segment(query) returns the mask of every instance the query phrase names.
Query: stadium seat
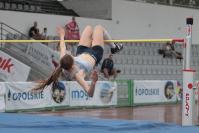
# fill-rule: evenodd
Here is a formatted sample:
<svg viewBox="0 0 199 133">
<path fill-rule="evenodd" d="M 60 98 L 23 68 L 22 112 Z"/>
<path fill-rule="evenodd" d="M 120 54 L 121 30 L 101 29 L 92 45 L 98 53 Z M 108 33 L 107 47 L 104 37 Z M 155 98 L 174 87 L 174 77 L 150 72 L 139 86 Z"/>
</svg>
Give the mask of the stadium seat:
<svg viewBox="0 0 199 133">
<path fill-rule="evenodd" d="M 11 7 L 12 10 L 16 10 L 17 8 L 17 4 L 16 3 L 12 3 L 11 6 Z"/>
<path fill-rule="evenodd" d="M 127 63 L 131 65 L 133 62 L 132 63 L 132 58 L 128 57 L 127 61 L 128 59 Z"/>
<path fill-rule="evenodd" d="M 7 3 L 6 1 L 5 5 L 5 9 L 10 9 L 10 3 Z"/>
<path fill-rule="evenodd" d="M 24 5 L 24 10 L 27 11 L 31 10 L 30 9 L 29 5 L 27 4 Z"/>
<path fill-rule="evenodd" d="M 0 2 L 0 7 L 1 9 L 4 8 L 4 3 L 2 2 Z"/>
<path fill-rule="evenodd" d="M 36 12 L 41 12 L 41 7 L 40 6 L 36 6 L 35 9 Z"/>
<path fill-rule="evenodd" d="M 31 11 L 35 11 L 36 7 L 33 5 L 31 5 L 30 8 Z"/>
<path fill-rule="evenodd" d="M 23 5 L 22 4 L 18 4 L 17 6 L 17 10 L 23 10 Z"/>
</svg>

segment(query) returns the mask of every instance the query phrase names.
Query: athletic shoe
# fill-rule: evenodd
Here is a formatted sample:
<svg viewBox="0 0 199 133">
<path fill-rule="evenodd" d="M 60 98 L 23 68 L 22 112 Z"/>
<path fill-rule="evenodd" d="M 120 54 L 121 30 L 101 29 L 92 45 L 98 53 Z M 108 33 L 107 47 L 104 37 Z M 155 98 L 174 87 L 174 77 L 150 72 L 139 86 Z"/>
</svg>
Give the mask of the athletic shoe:
<svg viewBox="0 0 199 133">
<path fill-rule="evenodd" d="M 123 44 L 121 43 L 115 43 L 115 48 L 111 48 L 111 53 L 113 54 L 117 53 L 123 49 Z"/>
</svg>

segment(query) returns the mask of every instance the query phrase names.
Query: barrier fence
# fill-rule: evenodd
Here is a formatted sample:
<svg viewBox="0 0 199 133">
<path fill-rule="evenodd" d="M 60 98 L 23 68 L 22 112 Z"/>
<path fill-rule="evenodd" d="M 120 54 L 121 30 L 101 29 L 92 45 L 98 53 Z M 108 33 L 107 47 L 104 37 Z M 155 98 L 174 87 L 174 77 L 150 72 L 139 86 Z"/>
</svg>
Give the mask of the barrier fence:
<svg viewBox="0 0 199 133">
<path fill-rule="evenodd" d="M 31 92 L 31 89 L 38 83 L 28 82 L 5 82 L 0 84 L 0 104 L 1 102 L 0 110 L 4 112 L 30 111 L 47 110 L 51 110 L 73 108 L 87 108 L 110 107 L 129 107 L 139 105 L 166 104 L 164 103 L 175 103 L 181 100 L 182 92 L 178 90 L 182 87 L 176 81 L 160 80 L 120 80 L 118 81 L 98 81 L 97 85 L 95 90 L 94 97 L 88 97 L 87 93 L 75 82 L 59 82 L 54 86 L 48 86 L 44 91 L 36 93 Z"/>
</svg>

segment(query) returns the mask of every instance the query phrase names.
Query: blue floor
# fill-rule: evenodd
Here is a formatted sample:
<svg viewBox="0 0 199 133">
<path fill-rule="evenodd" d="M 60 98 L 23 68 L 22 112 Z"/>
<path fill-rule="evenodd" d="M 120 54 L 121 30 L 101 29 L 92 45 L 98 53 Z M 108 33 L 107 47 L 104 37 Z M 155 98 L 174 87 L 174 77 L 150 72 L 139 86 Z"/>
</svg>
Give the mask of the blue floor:
<svg viewBox="0 0 199 133">
<path fill-rule="evenodd" d="M 125 120 L 117 120 L 103 119 L 80 117 L 82 118 L 72 117 L 67 117 L 47 116 L 29 115 L 10 113 L 0 113 L 0 133 L 199 133 L 199 127 L 195 126 L 189 127 L 183 127 L 179 125 L 173 124 L 167 124 L 158 122 L 150 121 Z"/>
</svg>

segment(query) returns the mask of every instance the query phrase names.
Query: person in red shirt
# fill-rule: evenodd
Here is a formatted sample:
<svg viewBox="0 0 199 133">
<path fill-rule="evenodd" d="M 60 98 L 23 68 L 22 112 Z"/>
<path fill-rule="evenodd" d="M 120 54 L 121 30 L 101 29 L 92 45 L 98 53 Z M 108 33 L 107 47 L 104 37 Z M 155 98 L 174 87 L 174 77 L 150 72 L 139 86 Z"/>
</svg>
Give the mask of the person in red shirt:
<svg viewBox="0 0 199 133">
<path fill-rule="evenodd" d="M 78 25 L 76 21 L 75 17 L 72 17 L 72 21 L 67 24 L 66 23 L 65 29 L 66 27 L 66 32 L 65 39 L 68 40 L 79 40 L 80 38 L 79 26 Z M 67 48 L 74 56 L 75 51 L 73 50 L 76 48 L 74 48 L 76 44 L 74 43 L 67 43 Z"/>
</svg>

